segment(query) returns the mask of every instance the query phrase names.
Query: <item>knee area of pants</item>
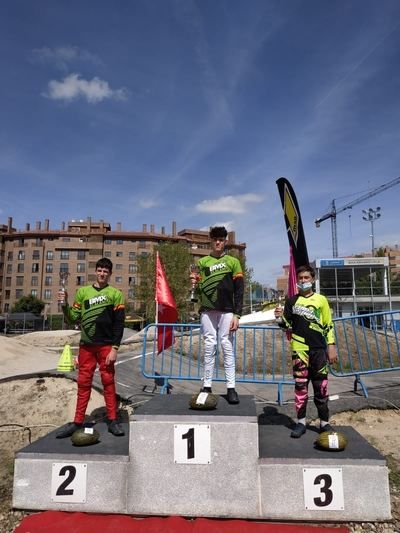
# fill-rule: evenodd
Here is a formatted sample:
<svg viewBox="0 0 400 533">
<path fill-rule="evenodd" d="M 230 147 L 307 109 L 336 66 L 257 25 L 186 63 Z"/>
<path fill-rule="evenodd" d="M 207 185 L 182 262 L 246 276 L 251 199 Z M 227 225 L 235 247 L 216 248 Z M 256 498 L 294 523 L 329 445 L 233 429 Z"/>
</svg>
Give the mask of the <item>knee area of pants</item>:
<svg viewBox="0 0 400 533">
<path fill-rule="evenodd" d="M 295 385 L 295 390 L 299 391 L 300 390 L 306 390 L 307 388 L 307 383 L 305 382 L 296 382 Z"/>
</svg>

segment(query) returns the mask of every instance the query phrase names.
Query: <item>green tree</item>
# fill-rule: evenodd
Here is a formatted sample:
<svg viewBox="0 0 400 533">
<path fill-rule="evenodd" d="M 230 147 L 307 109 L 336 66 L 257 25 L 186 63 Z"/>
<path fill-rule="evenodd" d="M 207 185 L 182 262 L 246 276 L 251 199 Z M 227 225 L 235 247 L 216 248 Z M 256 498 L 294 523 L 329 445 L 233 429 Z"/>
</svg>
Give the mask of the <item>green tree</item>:
<svg viewBox="0 0 400 533">
<path fill-rule="evenodd" d="M 154 248 L 154 253 L 141 256 L 137 259 L 138 277 L 139 279 L 136 288 L 136 297 L 141 305 L 140 310 L 142 315 L 149 321 L 154 321 L 155 315 L 155 264 L 156 252 L 158 251 L 162 262 L 169 286 L 174 297 L 177 305 L 179 321 L 186 322 L 190 310 L 189 293 L 190 288 L 189 279 L 189 267 L 193 260 L 192 256 L 186 244 L 180 243 L 165 242 L 160 244 Z"/>
<path fill-rule="evenodd" d="M 39 316 L 45 307 L 45 303 L 36 297 L 32 295 L 27 295 L 29 296 L 24 296 L 17 300 L 12 309 L 12 312 L 30 312 L 38 316 Z"/>
</svg>

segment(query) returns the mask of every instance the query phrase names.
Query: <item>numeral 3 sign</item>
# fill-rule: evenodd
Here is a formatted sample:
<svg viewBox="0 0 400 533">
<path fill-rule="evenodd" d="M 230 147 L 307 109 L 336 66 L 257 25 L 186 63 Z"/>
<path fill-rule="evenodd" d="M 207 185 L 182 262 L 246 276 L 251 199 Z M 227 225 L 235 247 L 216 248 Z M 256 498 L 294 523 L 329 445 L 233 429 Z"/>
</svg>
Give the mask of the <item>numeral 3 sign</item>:
<svg viewBox="0 0 400 533">
<path fill-rule="evenodd" d="M 309 510 L 344 510 L 344 504 L 342 470 L 341 468 L 333 469 L 312 468 L 303 470 L 303 476 L 304 494 L 305 508 Z"/>
</svg>

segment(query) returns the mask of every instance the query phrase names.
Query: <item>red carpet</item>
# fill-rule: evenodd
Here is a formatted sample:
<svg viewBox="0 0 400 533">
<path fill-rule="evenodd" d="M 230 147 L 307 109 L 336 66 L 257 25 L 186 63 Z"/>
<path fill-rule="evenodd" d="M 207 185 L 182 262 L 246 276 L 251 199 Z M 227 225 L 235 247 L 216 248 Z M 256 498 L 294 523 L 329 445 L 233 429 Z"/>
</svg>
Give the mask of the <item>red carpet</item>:
<svg viewBox="0 0 400 533">
<path fill-rule="evenodd" d="M 162 518 L 154 517 L 139 519 L 124 515 L 109 515 L 61 512 L 57 511 L 47 511 L 26 517 L 20 525 L 15 529 L 13 533 L 88 533 L 88 531 L 99 531 L 103 533 L 244 533 L 348 533 L 348 527 L 335 528 L 319 526 L 264 523 L 241 520 L 223 520 L 199 518 L 190 520 L 179 517 L 172 517 Z"/>
</svg>

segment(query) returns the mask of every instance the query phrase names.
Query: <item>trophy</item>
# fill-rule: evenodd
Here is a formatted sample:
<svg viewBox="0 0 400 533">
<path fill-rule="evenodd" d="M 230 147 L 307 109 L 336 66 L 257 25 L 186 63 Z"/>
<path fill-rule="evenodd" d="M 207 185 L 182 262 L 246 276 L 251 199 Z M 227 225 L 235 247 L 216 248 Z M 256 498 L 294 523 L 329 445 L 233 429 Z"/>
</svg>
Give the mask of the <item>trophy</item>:
<svg viewBox="0 0 400 533">
<path fill-rule="evenodd" d="M 61 287 L 60 288 L 59 293 L 64 293 L 64 297 L 63 298 L 59 298 L 58 303 L 60 308 L 65 305 L 66 301 L 65 300 L 65 287 L 66 283 L 69 273 L 68 271 L 60 270 L 59 275 L 60 283 Z"/>
<path fill-rule="evenodd" d="M 190 300 L 192 302 L 197 302 L 198 300 L 196 297 L 196 287 L 199 275 L 199 268 L 197 265 L 193 264 L 189 266 L 190 274 L 194 275 L 197 277 L 195 279 L 191 279 Z"/>
<path fill-rule="evenodd" d="M 284 299 L 284 295 L 282 291 L 277 291 L 278 293 L 277 298 L 277 302 L 276 307 L 280 309 L 282 309 L 282 303 Z M 283 323 L 283 319 L 282 317 L 279 317 L 275 319 L 278 324 L 282 324 Z"/>
</svg>

